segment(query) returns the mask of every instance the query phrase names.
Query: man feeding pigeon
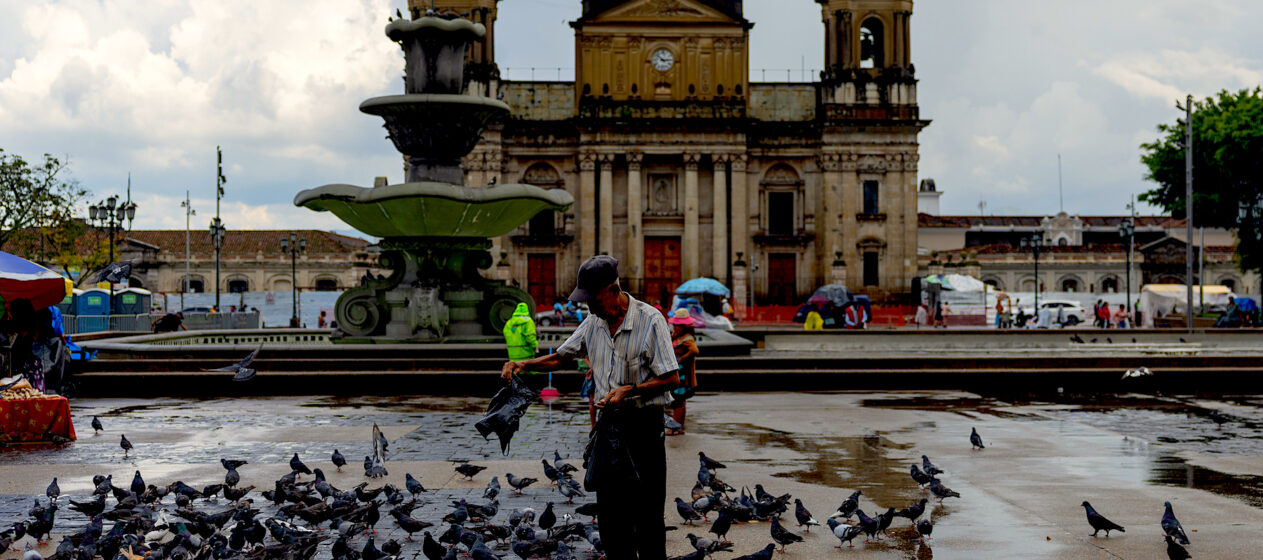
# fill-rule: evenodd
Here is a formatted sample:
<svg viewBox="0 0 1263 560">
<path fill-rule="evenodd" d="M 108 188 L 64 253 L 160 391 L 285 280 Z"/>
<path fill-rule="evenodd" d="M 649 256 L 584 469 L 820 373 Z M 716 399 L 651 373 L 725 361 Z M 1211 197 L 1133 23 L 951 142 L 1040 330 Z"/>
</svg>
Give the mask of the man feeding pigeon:
<svg viewBox="0 0 1263 560">
<path fill-rule="evenodd" d="M 600 411 L 586 481 L 589 490 L 596 490 L 599 531 L 609 559 L 665 559 L 665 531 L 663 517 L 666 472 L 663 430 L 664 405 L 671 401 L 666 393 L 678 384 L 678 366 L 672 346 L 671 331 L 661 313 L 621 290 L 618 280 L 618 261 L 610 256 L 600 255 L 588 259 L 581 265 L 571 301 L 587 302 L 591 312 L 555 354 L 530 360 L 505 363 L 501 373 L 505 380 L 520 372 L 561 370 L 581 358 L 589 362 L 595 383 L 596 406 Z M 619 460 L 630 456 L 634 461 Z"/>
</svg>

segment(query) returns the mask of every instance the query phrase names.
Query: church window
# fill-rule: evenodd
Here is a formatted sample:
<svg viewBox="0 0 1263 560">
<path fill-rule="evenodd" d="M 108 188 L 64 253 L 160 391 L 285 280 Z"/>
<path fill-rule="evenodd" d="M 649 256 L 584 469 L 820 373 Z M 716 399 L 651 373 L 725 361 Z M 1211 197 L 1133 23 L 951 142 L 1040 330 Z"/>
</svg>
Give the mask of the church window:
<svg viewBox="0 0 1263 560">
<path fill-rule="evenodd" d="M 863 282 L 865 286 L 875 286 L 879 285 L 879 253 L 870 251 L 863 254 Z"/>
<path fill-rule="evenodd" d="M 881 20 L 875 17 L 871 17 L 863 22 L 860 32 L 860 68 L 879 68 L 884 66 L 884 55 L 883 50 L 884 46 L 883 27 Z"/>
<path fill-rule="evenodd" d="M 879 182 L 875 180 L 866 180 L 863 184 L 863 214 L 872 215 L 879 213 Z"/>
<path fill-rule="evenodd" d="M 634 95 L 638 93 L 638 87 L 636 83 L 632 83 L 631 86 L 631 93 Z"/>
<path fill-rule="evenodd" d="M 724 88 L 721 83 L 720 85 L 717 85 L 717 94 L 719 95 L 723 95 L 724 89 Z"/>
<path fill-rule="evenodd" d="M 1068 246 L 1069 242 L 1067 238 L 1063 237 L 1062 237 L 1058 239 L 1058 246 Z"/>
<path fill-rule="evenodd" d="M 689 94 L 691 95 L 695 93 L 695 85 L 693 84 L 689 84 L 688 89 Z"/>
<path fill-rule="evenodd" d="M 582 93 L 585 97 L 591 94 L 591 84 L 587 83 L 585 83 L 583 87 Z"/>
<path fill-rule="evenodd" d="M 734 88 L 735 95 L 740 96 L 742 95 L 743 90 L 741 84 L 737 84 Z"/>
<path fill-rule="evenodd" d="M 606 83 L 602 85 L 602 92 L 605 96 L 609 94 L 609 85 L 610 84 Z"/>
<path fill-rule="evenodd" d="M 768 234 L 773 235 L 794 235 L 794 192 L 769 192 L 768 197 Z"/>
</svg>

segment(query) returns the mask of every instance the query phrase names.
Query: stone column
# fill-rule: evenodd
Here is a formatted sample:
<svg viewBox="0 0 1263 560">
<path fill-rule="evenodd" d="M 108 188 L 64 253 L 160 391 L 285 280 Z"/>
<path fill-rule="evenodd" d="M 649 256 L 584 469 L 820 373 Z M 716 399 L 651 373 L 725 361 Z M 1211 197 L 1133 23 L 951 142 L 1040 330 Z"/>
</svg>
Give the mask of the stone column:
<svg viewBox="0 0 1263 560">
<path fill-rule="evenodd" d="M 748 226 L 750 213 L 748 209 L 746 171 L 747 163 L 746 154 L 735 154 L 729 157 L 729 164 L 731 171 L 732 232 L 729 250 L 734 254 L 741 253 L 748 259 L 751 255 L 748 246 L 749 235 Z M 734 284 L 736 280 L 736 262 L 742 258 L 734 258 Z"/>
<path fill-rule="evenodd" d="M 748 314 L 748 309 L 747 304 L 749 300 L 749 270 L 743 258 L 743 253 L 737 251 L 736 258 L 733 263 L 732 294 L 732 298 L 730 302 L 733 307 L 733 314 L 736 319 L 741 320 L 745 319 Z"/>
<path fill-rule="evenodd" d="M 821 249 L 821 259 L 833 258 L 835 263 L 843 260 L 835 254 L 842 252 L 841 218 L 844 207 L 842 200 L 842 179 L 840 162 L 837 154 L 822 154 L 819 159 L 820 166 L 822 170 L 823 188 L 822 204 L 823 210 L 823 215 L 821 219 L 821 235 L 824 239 L 823 243 L 819 245 Z"/>
<path fill-rule="evenodd" d="M 697 277 L 699 270 L 700 245 L 699 240 L 699 212 L 698 153 L 684 153 L 685 170 L 684 191 L 684 237 L 682 243 L 682 273 L 685 280 Z"/>
<path fill-rule="evenodd" d="M 601 154 L 599 158 L 600 167 L 599 182 L 599 243 L 598 252 L 609 255 L 613 254 L 614 241 L 613 236 L 613 208 L 614 204 L 613 189 L 613 164 L 614 158 L 613 154 Z"/>
<path fill-rule="evenodd" d="M 856 220 L 856 214 L 862 203 L 857 171 L 857 155 L 846 153 L 841 163 L 841 188 L 840 199 L 841 221 L 840 250 L 843 254 L 842 260 L 854 263 L 863 263 L 859 258 L 857 245 L 858 237 L 858 224 Z M 854 291 L 861 288 L 853 275 L 848 281 L 847 286 Z"/>
<path fill-rule="evenodd" d="M 831 275 L 830 282 L 833 283 L 845 286 L 847 277 L 846 263 L 842 258 L 841 250 L 834 253 L 834 259 L 831 266 Z"/>
<path fill-rule="evenodd" d="M 728 220 L 727 197 L 728 192 L 726 166 L 727 156 L 717 154 L 713 159 L 713 190 L 712 251 L 712 276 L 726 283 L 731 281 L 727 278 L 728 248 Z"/>
<path fill-rule="evenodd" d="M 595 213 L 596 181 L 596 155 L 592 152 L 581 152 L 578 157 L 580 179 L 577 216 L 578 226 L 576 234 L 579 239 L 580 261 L 596 254 L 596 217 Z"/>
<path fill-rule="evenodd" d="M 629 289 L 634 293 L 640 293 L 643 288 L 644 268 L 643 232 L 642 215 L 643 211 L 642 206 L 641 165 L 643 154 L 636 152 L 631 152 L 626 154 L 628 169 L 627 187 L 628 191 L 627 210 L 628 214 L 628 258 L 629 262 L 624 271 L 630 279 Z"/>
</svg>

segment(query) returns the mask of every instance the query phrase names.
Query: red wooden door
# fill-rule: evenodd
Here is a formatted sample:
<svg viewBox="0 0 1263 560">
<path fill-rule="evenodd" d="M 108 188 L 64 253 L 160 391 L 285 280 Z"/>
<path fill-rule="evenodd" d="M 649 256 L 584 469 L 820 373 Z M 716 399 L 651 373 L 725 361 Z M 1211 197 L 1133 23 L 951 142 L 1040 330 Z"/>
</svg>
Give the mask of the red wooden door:
<svg viewBox="0 0 1263 560">
<path fill-rule="evenodd" d="M 660 303 L 665 307 L 669 305 L 673 291 L 681 282 L 681 243 L 679 237 L 646 237 L 644 243 L 645 266 L 644 289 L 642 296 L 649 304 Z"/>
<path fill-rule="evenodd" d="M 796 276 L 796 254 L 768 254 L 768 303 L 772 305 L 797 305 Z"/>
<path fill-rule="evenodd" d="M 556 259 L 554 254 L 528 254 L 528 292 L 535 301 L 535 305 L 551 307 L 557 301 L 556 292 Z M 535 310 L 531 310 L 533 315 Z"/>
</svg>

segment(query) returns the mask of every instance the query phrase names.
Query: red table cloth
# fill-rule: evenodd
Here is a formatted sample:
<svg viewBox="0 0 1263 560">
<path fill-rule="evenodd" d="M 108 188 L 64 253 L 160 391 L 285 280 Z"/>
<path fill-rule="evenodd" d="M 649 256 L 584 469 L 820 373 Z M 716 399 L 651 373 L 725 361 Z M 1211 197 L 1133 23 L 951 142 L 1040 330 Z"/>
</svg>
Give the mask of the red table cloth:
<svg viewBox="0 0 1263 560">
<path fill-rule="evenodd" d="M 68 401 L 65 397 L 56 396 L 37 399 L 13 400 L 0 400 L 0 444 L 13 444 L 43 442 L 49 442 L 54 435 L 72 440 L 76 439 L 71 417 Z"/>
</svg>

